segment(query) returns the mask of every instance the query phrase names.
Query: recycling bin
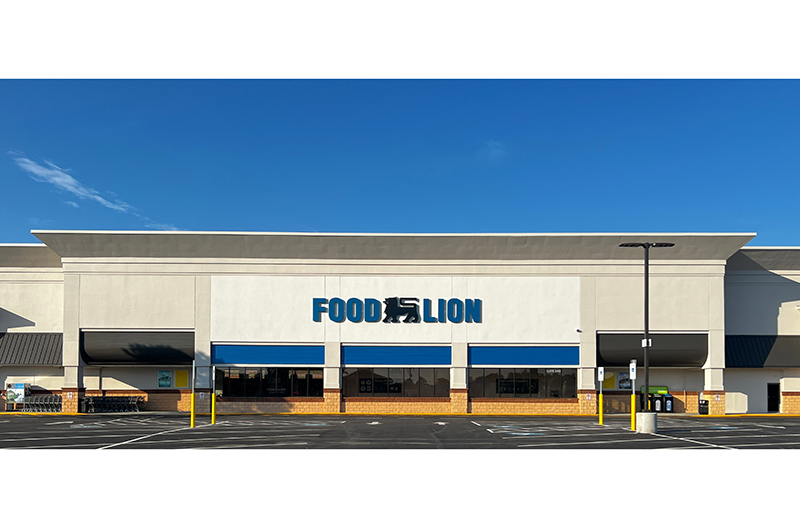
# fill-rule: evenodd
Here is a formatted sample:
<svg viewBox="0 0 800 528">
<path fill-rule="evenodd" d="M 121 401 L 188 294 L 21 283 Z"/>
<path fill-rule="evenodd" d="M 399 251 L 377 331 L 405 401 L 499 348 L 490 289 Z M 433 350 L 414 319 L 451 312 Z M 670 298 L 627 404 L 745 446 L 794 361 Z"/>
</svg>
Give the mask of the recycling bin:
<svg viewBox="0 0 800 528">
<path fill-rule="evenodd" d="M 709 404 L 708 400 L 699 400 L 699 414 L 704 415 L 708 415 L 709 413 Z"/>
<path fill-rule="evenodd" d="M 675 412 L 674 411 L 674 407 L 673 396 L 670 394 L 665 394 L 663 395 L 664 405 L 664 412 L 669 413 Z"/>
</svg>

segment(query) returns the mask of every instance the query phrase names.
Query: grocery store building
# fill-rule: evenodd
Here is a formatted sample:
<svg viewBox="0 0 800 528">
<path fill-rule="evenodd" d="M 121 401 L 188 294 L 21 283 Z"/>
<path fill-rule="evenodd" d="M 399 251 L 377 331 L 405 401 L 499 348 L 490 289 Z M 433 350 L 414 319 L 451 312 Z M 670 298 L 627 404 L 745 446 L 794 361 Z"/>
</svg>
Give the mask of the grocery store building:
<svg viewBox="0 0 800 528">
<path fill-rule="evenodd" d="M 675 412 L 697 413 L 699 400 L 708 400 L 710 413 L 800 413 L 800 247 L 745 247 L 755 234 L 358 234 L 209 232 L 32 231 L 42 244 L 0 244 L 0 377 L 3 401 L 21 385 L 32 395 L 60 395 L 63 412 L 76 412 L 88 396 L 140 396 L 151 410 L 189 410 L 191 387 L 195 385 L 199 410 L 208 411 L 212 389 L 218 395 L 217 412 L 554 414 L 596 414 L 599 389 L 597 367 L 603 367 L 605 412 L 630 412 L 629 360 L 642 361 L 643 295 L 643 250 L 619 245 L 634 242 L 671 242 L 675 247 L 650 249 L 650 384 L 665 388 L 673 397 Z M 632 383 L 638 392 L 643 375 Z"/>
</svg>

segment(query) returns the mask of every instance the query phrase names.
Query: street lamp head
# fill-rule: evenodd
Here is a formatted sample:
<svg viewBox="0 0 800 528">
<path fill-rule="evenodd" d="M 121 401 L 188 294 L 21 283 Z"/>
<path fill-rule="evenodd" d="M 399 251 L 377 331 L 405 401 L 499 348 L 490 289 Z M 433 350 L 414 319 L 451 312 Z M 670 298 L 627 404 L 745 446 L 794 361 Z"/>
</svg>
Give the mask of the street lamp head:
<svg viewBox="0 0 800 528">
<path fill-rule="evenodd" d="M 637 247 L 648 248 L 665 248 L 674 247 L 675 245 L 674 243 L 664 242 L 658 242 L 654 243 L 646 242 L 634 242 L 630 243 L 623 243 L 618 246 L 621 248 Z"/>
</svg>

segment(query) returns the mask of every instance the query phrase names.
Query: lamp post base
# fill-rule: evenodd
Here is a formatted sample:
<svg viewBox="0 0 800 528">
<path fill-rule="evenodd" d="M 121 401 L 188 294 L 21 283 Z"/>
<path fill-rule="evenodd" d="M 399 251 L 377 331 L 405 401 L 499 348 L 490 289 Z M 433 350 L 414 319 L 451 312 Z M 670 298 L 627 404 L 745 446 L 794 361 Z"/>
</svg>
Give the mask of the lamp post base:
<svg viewBox="0 0 800 528">
<path fill-rule="evenodd" d="M 640 433 L 657 433 L 657 413 L 653 412 L 636 412 L 636 431 Z"/>
</svg>

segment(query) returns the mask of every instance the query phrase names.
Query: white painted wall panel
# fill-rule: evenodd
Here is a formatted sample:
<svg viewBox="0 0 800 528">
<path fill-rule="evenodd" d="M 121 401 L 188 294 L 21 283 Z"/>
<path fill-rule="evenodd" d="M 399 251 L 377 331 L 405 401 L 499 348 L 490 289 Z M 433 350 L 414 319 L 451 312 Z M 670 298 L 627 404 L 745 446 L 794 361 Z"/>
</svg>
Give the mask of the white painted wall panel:
<svg viewBox="0 0 800 528">
<path fill-rule="evenodd" d="M 726 369 L 724 375 L 724 383 L 726 391 L 737 392 L 747 394 L 748 413 L 767 413 L 767 383 L 780 383 L 784 371 L 780 369 Z"/>
<path fill-rule="evenodd" d="M 345 276 L 340 278 L 339 296 L 345 300 L 349 298 L 373 298 L 381 301 L 381 321 L 383 317 L 383 299 L 393 297 L 410 297 L 419 299 L 420 317 L 423 316 L 422 298 L 432 299 L 432 308 L 436 311 L 436 298 L 448 299 L 452 297 L 452 279 L 448 277 L 349 277 Z M 354 323 L 346 321 L 339 324 L 342 343 L 451 343 L 453 323 L 446 323 Z"/>
<path fill-rule="evenodd" d="M 321 276 L 312 277 L 282 276 L 220 276 L 211 278 L 211 342 L 325 342 L 324 323 L 314 323 L 312 319 L 312 298 L 325 296 L 325 278 Z"/>
<path fill-rule="evenodd" d="M 63 369 L 59 367 L 45 366 L 14 366 L 0 368 L 0 382 L 4 382 L 3 389 L 6 383 L 30 383 L 33 389 L 57 390 L 63 388 Z"/>
<path fill-rule="evenodd" d="M 61 332 L 63 328 L 63 304 L 64 292 L 63 283 L 38 283 L 34 282 L 16 283 L 0 282 L 0 332 Z"/>
<path fill-rule="evenodd" d="M 693 331 L 709 329 L 709 279 L 705 277 L 678 277 L 650 276 L 650 330 L 674 330 Z M 643 277 L 597 277 L 597 328 L 604 331 L 640 329 L 643 325 L 644 309 L 644 288 Z"/>
<path fill-rule="evenodd" d="M 489 277 L 414 277 L 370 276 L 364 277 L 218 276 L 211 280 L 211 341 L 216 342 L 312 342 L 339 341 L 345 343 L 449 343 L 454 341 L 476 343 L 578 343 L 580 323 L 580 279 L 576 277 L 535 277 L 513 278 Z M 431 299 L 435 315 L 437 311 L 437 299 L 481 299 L 483 303 L 483 323 L 354 323 L 347 321 L 333 324 L 324 313 L 321 322 L 314 322 L 312 318 L 312 299 L 318 297 L 329 299 L 335 296 L 342 298 L 374 298 L 382 302 L 386 297 L 413 297 L 419 299 L 422 317 L 422 299 Z"/>
<path fill-rule="evenodd" d="M 194 287 L 195 279 L 191 276 L 147 275 L 82 275 L 80 279 L 80 328 L 144 329 L 173 328 L 194 328 L 195 310 Z"/>
<path fill-rule="evenodd" d="M 468 343 L 579 343 L 580 315 L 580 277 L 468 277 L 468 298 L 478 298 L 483 300 L 483 323 L 479 325 L 472 324 L 467 327 Z"/>
<path fill-rule="evenodd" d="M 755 278 L 750 283 L 747 277 L 737 276 L 726 280 L 725 295 L 726 335 L 800 335 L 800 283 L 785 277 L 774 276 L 767 280 Z"/>
</svg>

